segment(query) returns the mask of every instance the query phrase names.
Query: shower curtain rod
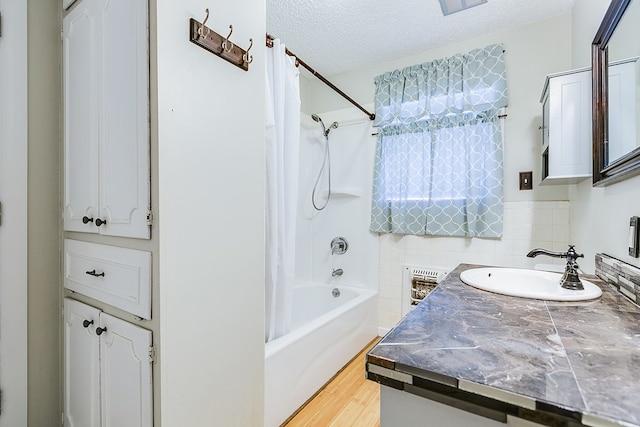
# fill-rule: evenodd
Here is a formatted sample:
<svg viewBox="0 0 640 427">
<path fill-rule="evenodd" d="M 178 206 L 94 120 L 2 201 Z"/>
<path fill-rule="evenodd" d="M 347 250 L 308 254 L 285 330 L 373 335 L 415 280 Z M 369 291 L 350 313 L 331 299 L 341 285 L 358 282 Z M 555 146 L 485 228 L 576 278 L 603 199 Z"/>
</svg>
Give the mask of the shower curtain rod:
<svg viewBox="0 0 640 427">
<path fill-rule="evenodd" d="M 317 78 L 328 86 L 352 104 L 367 115 L 371 121 L 375 119 L 375 114 L 369 112 L 359 104 L 319 73 L 287 48 L 285 48 L 286 54 L 296 58 L 296 65 L 301 65 Z M 267 33 L 266 38 L 266 47 L 272 48 L 275 37 Z"/>
</svg>

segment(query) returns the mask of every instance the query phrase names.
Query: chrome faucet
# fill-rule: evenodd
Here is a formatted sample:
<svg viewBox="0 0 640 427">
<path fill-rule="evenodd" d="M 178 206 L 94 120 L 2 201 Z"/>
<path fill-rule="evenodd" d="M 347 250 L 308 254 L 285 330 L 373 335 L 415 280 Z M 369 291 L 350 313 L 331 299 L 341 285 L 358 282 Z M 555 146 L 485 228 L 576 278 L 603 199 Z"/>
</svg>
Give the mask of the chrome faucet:
<svg viewBox="0 0 640 427">
<path fill-rule="evenodd" d="M 332 277 L 341 276 L 343 275 L 343 269 L 339 268 L 338 269 L 334 269 L 332 272 Z"/>
<path fill-rule="evenodd" d="M 583 290 L 584 288 L 578 274 L 577 270 L 579 267 L 576 262 L 577 258 L 585 257 L 583 254 L 577 254 L 574 248 L 574 245 L 569 245 L 569 248 L 567 252 L 555 252 L 544 249 L 538 248 L 531 250 L 526 256 L 532 258 L 541 255 L 546 255 L 551 257 L 566 258 L 567 262 L 564 274 L 560 280 L 560 284 L 563 288 L 573 290 Z"/>
</svg>

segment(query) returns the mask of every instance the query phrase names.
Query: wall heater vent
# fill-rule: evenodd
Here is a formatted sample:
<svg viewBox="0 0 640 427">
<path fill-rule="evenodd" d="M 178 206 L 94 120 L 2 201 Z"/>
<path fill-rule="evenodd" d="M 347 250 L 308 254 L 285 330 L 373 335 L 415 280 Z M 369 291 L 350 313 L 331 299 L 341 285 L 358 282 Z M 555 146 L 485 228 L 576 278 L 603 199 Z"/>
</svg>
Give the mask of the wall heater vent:
<svg viewBox="0 0 640 427">
<path fill-rule="evenodd" d="M 402 306 L 403 316 L 407 313 L 419 303 L 449 274 L 450 270 L 438 267 L 410 265 L 404 265 L 403 272 L 403 297 Z"/>
</svg>

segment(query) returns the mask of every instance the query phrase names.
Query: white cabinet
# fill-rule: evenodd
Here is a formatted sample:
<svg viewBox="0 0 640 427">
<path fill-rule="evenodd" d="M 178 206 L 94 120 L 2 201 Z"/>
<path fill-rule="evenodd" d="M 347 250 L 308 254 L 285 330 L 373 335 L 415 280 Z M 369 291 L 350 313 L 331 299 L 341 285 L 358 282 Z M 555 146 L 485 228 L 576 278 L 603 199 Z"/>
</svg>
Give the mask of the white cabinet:
<svg viewBox="0 0 640 427">
<path fill-rule="evenodd" d="M 148 12 L 147 0 L 82 0 L 63 19 L 64 114 L 64 230 L 78 231 L 125 237 L 150 238 L 149 105 Z"/>
<path fill-rule="evenodd" d="M 543 104 L 542 145 L 542 166 L 541 174 L 542 184 L 564 184 L 575 183 L 591 176 L 592 161 L 591 78 L 591 70 L 587 68 L 547 76 L 540 102 Z"/>
<path fill-rule="evenodd" d="M 149 331 L 104 313 L 97 309 L 69 298 L 64 299 L 64 427 L 97 427 L 101 426 L 136 427 L 151 427 L 153 423 L 152 398 L 152 337 Z"/>
<path fill-rule="evenodd" d="M 542 184 L 571 184 L 592 176 L 592 116 L 591 67 L 547 76 L 540 101 L 543 105 L 542 146 Z M 636 140 L 635 113 L 636 109 L 635 100 L 636 83 L 635 74 L 636 57 L 610 63 L 608 71 L 609 90 L 608 107 L 610 112 L 608 126 L 609 143 L 608 148 L 609 164 L 635 148 Z"/>
</svg>

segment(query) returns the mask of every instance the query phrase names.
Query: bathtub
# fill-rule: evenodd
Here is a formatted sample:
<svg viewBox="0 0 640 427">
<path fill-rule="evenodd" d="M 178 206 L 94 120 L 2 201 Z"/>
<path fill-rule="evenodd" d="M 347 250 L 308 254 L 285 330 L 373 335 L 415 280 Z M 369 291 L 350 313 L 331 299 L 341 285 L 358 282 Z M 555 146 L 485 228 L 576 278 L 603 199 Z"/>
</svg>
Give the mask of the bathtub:
<svg viewBox="0 0 640 427">
<path fill-rule="evenodd" d="M 310 398 L 367 344 L 377 335 L 377 291 L 340 285 L 312 284 L 296 286 L 293 291 L 292 330 L 287 334 L 265 344 L 265 427 L 278 427 Z M 331 294 L 334 288 L 340 289 L 340 296 L 336 298 Z"/>
</svg>

